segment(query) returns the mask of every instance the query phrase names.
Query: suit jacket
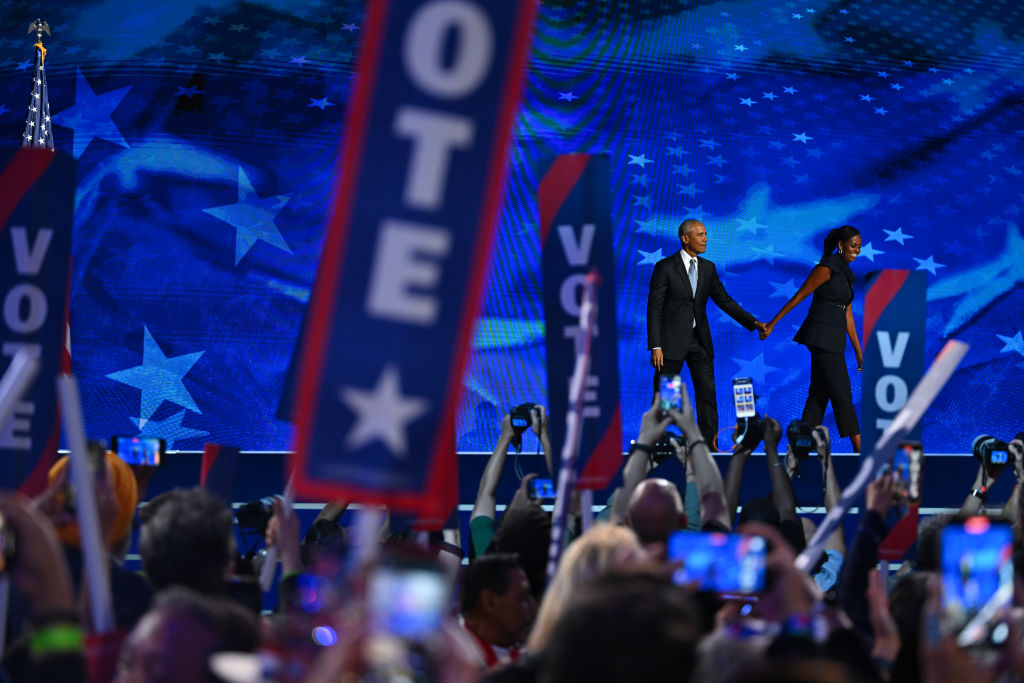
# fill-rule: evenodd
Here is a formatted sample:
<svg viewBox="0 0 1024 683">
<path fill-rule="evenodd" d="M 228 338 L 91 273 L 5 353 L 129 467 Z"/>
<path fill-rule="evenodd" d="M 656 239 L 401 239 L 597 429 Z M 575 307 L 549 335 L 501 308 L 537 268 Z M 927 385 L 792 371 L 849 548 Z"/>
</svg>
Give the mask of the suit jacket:
<svg viewBox="0 0 1024 683">
<path fill-rule="evenodd" d="M 730 297 L 718 277 L 714 262 L 698 257 L 697 276 L 697 293 L 693 292 L 680 254 L 676 252 L 656 264 L 651 279 L 648 299 L 647 318 L 648 348 L 662 347 L 664 358 L 679 359 L 685 358 L 693 333 L 696 333 L 700 342 L 713 358 L 714 352 L 706 310 L 707 299 L 711 299 L 727 314 L 749 330 L 754 330 L 755 318 Z"/>
</svg>

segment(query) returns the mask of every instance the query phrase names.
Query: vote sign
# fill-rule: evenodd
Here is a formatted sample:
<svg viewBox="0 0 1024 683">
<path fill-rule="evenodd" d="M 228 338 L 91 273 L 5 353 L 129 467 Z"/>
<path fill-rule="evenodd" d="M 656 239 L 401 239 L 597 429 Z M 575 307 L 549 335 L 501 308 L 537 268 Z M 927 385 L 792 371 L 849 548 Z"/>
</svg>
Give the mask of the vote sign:
<svg viewBox="0 0 1024 683">
<path fill-rule="evenodd" d="M 450 489 L 454 471 L 441 472 L 439 464 L 454 462 L 454 420 L 468 346 L 479 303 L 503 181 L 511 125 L 520 98 L 535 4 L 532 0 L 491 3 L 480 0 L 369 2 L 356 94 L 349 117 L 336 197 L 312 298 L 297 386 L 296 493 L 306 496 L 340 496 L 417 512 L 427 505 L 431 490 Z"/>
<path fill-rule="evenodd" d="M 15 354 L 24 347 L 40 361 L 39 372 L 33 386 L 18 403 L 10 420 L 0 427 L 0 487 L 8 489 L 20 488 L 31 495 L 45 489 L 47 470 L 55 459 L 59 441 L 59 419 L 55 381 L 64 359 L 70 263 L 70 246 L 76 174 L 75 163 L 70 157 L 44 149 L 21 148 L 0 160 L 0 317 L 0 374 L 6 370 Z"/>
<path fill-rule="evenodd" d="M 862 376 L 862 453 L 870 453 L 875 443 L 895 416 L 905 405 L 911 390 L 922 377 L 924 365 L 926 294 L 926 281 L 924 272 L 888 269 L 878 273 L 870 283 L 865 299 L 863 335 L 864 370 Z M 921 428 L 918 424 L 907 438 L 919 440 Z"/>
</svg>

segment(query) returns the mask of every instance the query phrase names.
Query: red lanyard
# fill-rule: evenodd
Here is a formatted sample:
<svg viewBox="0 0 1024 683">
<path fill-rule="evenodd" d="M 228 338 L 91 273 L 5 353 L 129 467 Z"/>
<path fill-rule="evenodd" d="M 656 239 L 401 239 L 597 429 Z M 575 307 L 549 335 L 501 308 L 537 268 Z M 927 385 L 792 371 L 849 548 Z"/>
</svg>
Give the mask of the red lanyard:
<svg viewBox="0 0 1024 683">
<path fill-rule="evenodd" d="M 480 637 L 466 625 L 466 630 L 477 642 L 483 652 L 485 663 L 488 669 L 493 668 L 498 665 L 500 661 L 491 644 Z M 517 661 L 519 656 L 519 647 L 513 647 L 508 649 L 510 660 L 513 662 Z"/>
</svg>

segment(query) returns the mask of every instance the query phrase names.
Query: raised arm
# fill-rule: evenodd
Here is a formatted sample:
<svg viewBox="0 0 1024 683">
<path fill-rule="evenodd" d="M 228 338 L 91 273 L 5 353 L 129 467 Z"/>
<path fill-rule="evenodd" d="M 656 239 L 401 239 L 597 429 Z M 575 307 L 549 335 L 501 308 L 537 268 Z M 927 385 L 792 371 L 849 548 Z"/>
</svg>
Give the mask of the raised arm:
<svg viewBox="0 0 1024 683">
<path fill-rule="evenodd" d="M 730 529 L 734 521 L 740 492 L 743 474 L 748 456 L 752 453 L 754 447 L 748 447 L 738 443 L 731 457 L 725 479 L 724 484 L 726 503 L 730 521 Z"/>
<path fill-rule="evenodd" d="M 672 417 L 661 417 L 660 404 L 660 394 L 656 394 L 652 405 L 642 416 L 640 430 L 633 449 L 624 467 L 622 487 L 616 490 L 612 504 L 611 519 L 612 523 L 619 524 L 625 523 L 629 502 L 636 488 L 646 476 L 649 470 L 654 444 L 661 439 Z"/>
<path fill-rule="evenodd" d="M 515 433 L 511 423 L 510 415 L 506 414 L 502 419 L 500 435 L 493 451 L 487 463 L 479 484 L 477 496 L 470 518 L 479 517 L 488 517 L 493 520 L 496 513 L 496 500 L 495 495 L 510 444 Z"/>
<path fill-rule="evenodd" d="M 712 269 L 709 287 L 709 296 L 721 310 L 749 330 L 759 329 L 763 334 L 764 324 L 758 321 L 755 317 L 740 306 L 726 291 L 717 274 L 717 269 Z"/>
<path fill-rule="evenodd" d="M 764 442 L 766 458 L 770 476 L 773 503 L 779 513 L 781 520 L 797 521 L 796 506 L 796 498 L 789 475 L 786 469 L 785 464 L 778 456 L 778 444 L 781 437 L 781 425 L 774 419 L 766 415 L 764 419 L 765 431 Z"/>
<path fill-rule="evenodd" d="M 541 405 L 535 405 L 533 409 L 533 414 L 531 422 L 531 428 L 537 436 L 540 441 L 548 472 L 548 477 L 555 477 L 552 460 L 552 447 L 551 438 L 549 430 L 549 418 L 545 407 Z"/>
<path fill-rule="evenodd" d="M 791 311 L 820 286 L 829 280 L 830 276 L 830 270 L 825 266 L 818 265 L 814 267 L 808 277 L 795 294 L 766 325 L 766 330 L 761 334 L 765 337 L 770 334 L 776 324 Z"/>
<path fill-rule="evenodd" d="M 682 411 L 670 410 L 673 419 L 683 432 L 686 438 L 689 458 L 692 464 L 700 497 L 700 508 L 701 518 L 704 525 L 714 522 L 721 528 L 730 528 L 731 519 L 727 508 L 722 477 L 717 465 L 712 458 L 710 450 L 697 425 L 694 411 L 688 393 L 685 388 L 681 391 L 683 402 Z"/>
</svg>

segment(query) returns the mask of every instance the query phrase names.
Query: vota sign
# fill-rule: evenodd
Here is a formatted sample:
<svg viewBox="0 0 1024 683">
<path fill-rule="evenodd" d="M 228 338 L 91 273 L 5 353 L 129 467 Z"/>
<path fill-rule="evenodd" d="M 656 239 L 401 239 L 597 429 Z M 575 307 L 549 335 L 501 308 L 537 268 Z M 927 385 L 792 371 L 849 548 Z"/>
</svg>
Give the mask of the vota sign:
<svg viewBox="0 0 1024 683">
<path fill-rule="evenodd" d="M 307 320 L 297 391 L 296 493 L 307 496 L 341 496 L 419 513 L 443 491 L 451 493 L 454 473 L 454 419 L 472 327 L 477 313 L 504 177 L 510 128 L 520 99 L 535 5 L 533 0 L 492 2 L 464 0 L 393 2 L 371 2 L 360 55 L 358 83 L 348 123 L 336 197 Z"/>
</svg>

